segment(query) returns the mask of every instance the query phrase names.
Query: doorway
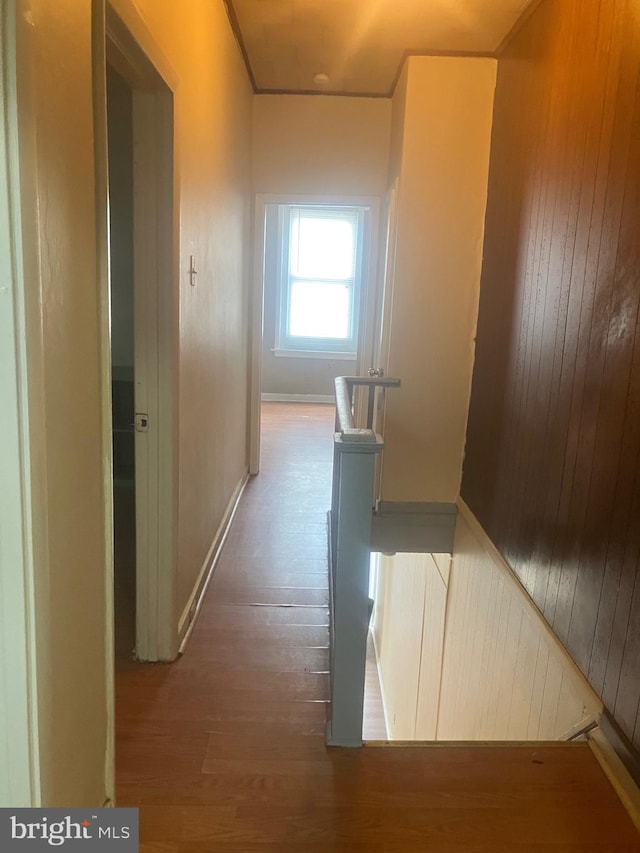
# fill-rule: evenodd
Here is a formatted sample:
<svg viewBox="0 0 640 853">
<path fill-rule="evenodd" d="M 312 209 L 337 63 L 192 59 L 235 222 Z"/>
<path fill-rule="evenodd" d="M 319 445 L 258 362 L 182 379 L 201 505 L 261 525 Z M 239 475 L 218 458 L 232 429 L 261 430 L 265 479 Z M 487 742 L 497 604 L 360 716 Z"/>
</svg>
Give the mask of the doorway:
<svg viewBox="0 0 640 853">
<path fill-rule="evenodd" d="M 110 232 L 111 411 L 113 432 L 115 600 L 116 647 L 119 654 L 145 661 L 172 660 L 177 656 L 178 634 L 174 603 L 174 587 L 177 514 L 176 473 L 176 362 L 174 342 L 177 325 L 176 215 L 174 205 L 173 140 L 173 92 L 165 68 L 161 74 L 151 45 L 140 46 L 110 7 L 106 11 L 107 138 Z"/>
<path fill-rule="evenodd" d="M 378 235 L 380 224 L 378 197 L 323 197 L 304 195 L 259 194 L 256 198 L 255 290 L 253 317 L 250 449 L 250 474 L 258 473 L 260 465 L 260 414 L 262 401 L 318 403 L 334 401 L 333 379 L 340 375 L 360 375 L 372 365 L 374 317 L 378 286 Z"/>
<path fill-rule="evenodd" d="M 115 647 L 118 660 L 135 654 L 136 590 L 136 509 L 135 472 L 134 315 L 133 173 L 133 92 L 127 81 L 111 67 L 107 65 L 107 108 L 109 183 L 110 283 L 111 362 L 113 472 Z"/>
</svg>

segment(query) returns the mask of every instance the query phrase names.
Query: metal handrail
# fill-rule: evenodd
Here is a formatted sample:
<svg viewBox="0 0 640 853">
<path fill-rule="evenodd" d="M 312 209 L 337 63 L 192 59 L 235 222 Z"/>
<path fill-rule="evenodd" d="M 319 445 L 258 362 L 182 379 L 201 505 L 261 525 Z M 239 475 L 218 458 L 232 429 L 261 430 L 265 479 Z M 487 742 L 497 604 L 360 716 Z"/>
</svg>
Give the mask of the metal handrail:
<svg viewBox="0 0 640 853">
<path fill-rule="evenodd" d="M 399 379 L 379 376 L 358 377 L 352 376 L 342 376 L 335 379 L 336 399 L 336 431 L 342 434 L 343 440 L 361 442 L 374 442 L 378 439 L 373 428 L 373 421 L 375 406 L 375 396 L 378 388 L 399 387 L 401 383 Z M 368 387 L 368 399 L 367 428 L 361 429 L 356 427 L 353 409 L 354 401 L 354 387 Z"/>
</svg>

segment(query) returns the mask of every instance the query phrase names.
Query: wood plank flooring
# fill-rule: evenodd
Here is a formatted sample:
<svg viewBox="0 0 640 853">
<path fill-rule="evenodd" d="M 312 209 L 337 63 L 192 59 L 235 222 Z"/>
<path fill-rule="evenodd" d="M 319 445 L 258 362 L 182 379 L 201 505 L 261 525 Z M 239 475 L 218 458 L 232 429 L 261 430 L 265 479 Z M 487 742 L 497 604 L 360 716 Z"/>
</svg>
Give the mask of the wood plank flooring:
<svg viewBox="0 0 640 853">
<path fill-rule="evenodd" d="M 219 851 L 298 853 L 429 851 L 440 853 L 522 851 L 640 853 L 637 833 L 586 745 L 506 746 L 366 747 L 360 750 L 326 749 L 324 734 L 328 694 L 326 516 L 330 493 L 332 412 L 328 407 L 270 404 L 264 406 L 262 473 L 248 485 L 186 654 L 173 665 L 143 665 L 121 662 L 117 677 L 117 805 L 140 807 L 142 853 L 215 853 Z"/>
</svg>

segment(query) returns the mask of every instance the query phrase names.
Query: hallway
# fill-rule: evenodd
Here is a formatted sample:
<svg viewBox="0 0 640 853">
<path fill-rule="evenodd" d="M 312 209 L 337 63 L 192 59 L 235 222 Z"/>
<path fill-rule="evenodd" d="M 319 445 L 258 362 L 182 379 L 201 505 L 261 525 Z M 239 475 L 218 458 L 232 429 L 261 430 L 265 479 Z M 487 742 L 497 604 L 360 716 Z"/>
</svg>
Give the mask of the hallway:
<svg viewBox="0 0 640 853">
<path fill-rule="evenodd" d="M 207 853 L 217 851 L 270 851 L 274 853 L 431 850 L 435 853 L 529 851 L 632 853 L 640 850 L 637 834 L 586 744 L 535 746 L 439 746 L 432 748 L 366 747 L 361 750 L 326 749 L 324 742 L 328 680 L 326 514 L 330 499 L 333 411 L 329 406 L 271 403 L 263 407 L 262 473 L 248 483 L 185 655 L 173 665 L 120 664 L 117 679 L 117 805 L 140 807 L 141 851 L 149 853 Z"/>
</svg>

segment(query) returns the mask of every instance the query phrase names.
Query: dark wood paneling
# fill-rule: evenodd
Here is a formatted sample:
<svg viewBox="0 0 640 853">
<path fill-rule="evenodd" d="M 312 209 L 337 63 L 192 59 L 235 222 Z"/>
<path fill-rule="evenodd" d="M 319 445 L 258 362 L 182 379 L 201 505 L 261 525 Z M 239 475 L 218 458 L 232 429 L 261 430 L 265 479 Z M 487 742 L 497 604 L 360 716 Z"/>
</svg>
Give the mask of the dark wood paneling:
<svg viewBox="0 0 640 853">
<path fill-rule="evenodd" d="M 640 333 L 640 6 L 636 0 L 546 0 L 511 41 L 499 62 L 478 334 L 462 495 L 605 703 L 626 736 L 640 749 Z"/>
</svg>

